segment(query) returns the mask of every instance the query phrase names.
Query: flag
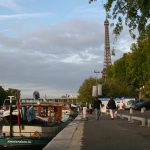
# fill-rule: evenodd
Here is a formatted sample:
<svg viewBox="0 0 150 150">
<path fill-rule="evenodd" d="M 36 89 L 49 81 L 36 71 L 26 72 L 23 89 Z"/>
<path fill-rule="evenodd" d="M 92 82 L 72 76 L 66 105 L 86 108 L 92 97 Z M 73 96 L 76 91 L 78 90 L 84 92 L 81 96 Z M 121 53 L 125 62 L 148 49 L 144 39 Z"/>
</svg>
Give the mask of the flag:
<svg viewBox="0 0 150 150">
<path fill-rule="evenodd" d="M 19 131 L 21 134 L 21 129 L 20 124 L 21 120 L 20 109 L 20 96 L 19 96 L 17 105 L 18 111 L 18 123 Z"/>
</svg>

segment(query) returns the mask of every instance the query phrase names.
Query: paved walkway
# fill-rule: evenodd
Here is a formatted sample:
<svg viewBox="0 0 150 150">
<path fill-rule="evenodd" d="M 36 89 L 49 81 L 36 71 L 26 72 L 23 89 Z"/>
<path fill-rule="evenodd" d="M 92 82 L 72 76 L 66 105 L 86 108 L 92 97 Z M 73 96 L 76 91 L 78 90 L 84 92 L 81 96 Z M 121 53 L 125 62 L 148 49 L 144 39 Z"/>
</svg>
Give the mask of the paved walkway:
<svg viewBox="0 0 150 150">
<path fill-rule="evenodd" d="M 96 120 L 92 117 L 90 117 L 88 121 L 85 122 L 84 126 L 84 130 L 83 134 L 81 150 L 150 150 L 150 142 L 149 144 L 150 138 L 150 128 L 141 126 L 137 123 L 133 123 L 131 124 L 125 119 L 126 120 L 119 119 L 111 120 L 110 121 L 109 116 L 103 115 L 100 120 Z"/>
<path fill-rule="evenodd" d="M 88 120 L 82 119 L 79 116 L 70 124 L 53 139 L 43 150 L 150 150 L 150 128 L 141 126 L 140 126 L 138 122 L 134 123 L 128 123 L 127 119 L 123 119 L 117 118 L 113 120 L 110 120 L 109 115 L 102 115 L 100 120 L 95 120 L 95 118 L 91 115 L 90 115 Z"/>
</svg>

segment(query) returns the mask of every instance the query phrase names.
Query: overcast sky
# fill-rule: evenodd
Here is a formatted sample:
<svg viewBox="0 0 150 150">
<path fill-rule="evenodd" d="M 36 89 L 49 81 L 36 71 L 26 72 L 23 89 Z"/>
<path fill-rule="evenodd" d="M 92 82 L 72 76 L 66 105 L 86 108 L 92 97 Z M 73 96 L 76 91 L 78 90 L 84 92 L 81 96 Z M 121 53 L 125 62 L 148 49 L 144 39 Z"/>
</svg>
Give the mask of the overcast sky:
<svg viewBox="0 0 150 150">
<path fill-rule="evenodd" d="M 60 0 L 62 1 L 54 0 L 0 0 L 0 84 L 4 89 L 13 88 L 21 89 L 21 97 L 26 98 L 32 98 L 35 90 L 39 91 L 41 97 L 47 96 L 48 98 L 53 97 L 59 97 L 67 94 L 75 96 L 77 93 L 84 80 L 90 77 L 95 77 L 94 70 L 102 71 L 103 67 L 104 51 L 104 28 L 105 12 L 102 6 L 102 0 L 89 4 L 87 0 Z M 112 57 L 112 62 L 123 56 L 121 54 L 128 52 L 132 41 L 129 36 L 128 31 L 124 30 L 117 42 L 113 45 L 114 37 L 112 33 L 112 28 L 110 28 L 110 35 L 111 49 L 114 45 L 116 55 Z"/>
</svg>

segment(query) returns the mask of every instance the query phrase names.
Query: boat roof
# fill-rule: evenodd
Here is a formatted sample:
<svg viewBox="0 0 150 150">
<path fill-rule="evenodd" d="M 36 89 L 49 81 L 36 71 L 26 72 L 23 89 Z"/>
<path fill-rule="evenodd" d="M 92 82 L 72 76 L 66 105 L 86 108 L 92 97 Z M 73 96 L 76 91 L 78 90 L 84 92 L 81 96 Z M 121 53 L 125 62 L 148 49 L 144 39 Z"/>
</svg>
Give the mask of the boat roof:
<svg viewBox="0 0 150 150">
<path fill-rule="evenodd" d="M 35 103 L 29 102 L 31 103 L 24 102 L 26 103 L 21 103 L 21 106 L 28 106 L 39 107 L 40 106 L 45 107 L 58 106 L 63 106 L 63 103 L 61 102 L 43 102 L 37 103 L 39 102 Z"/>
</svg>

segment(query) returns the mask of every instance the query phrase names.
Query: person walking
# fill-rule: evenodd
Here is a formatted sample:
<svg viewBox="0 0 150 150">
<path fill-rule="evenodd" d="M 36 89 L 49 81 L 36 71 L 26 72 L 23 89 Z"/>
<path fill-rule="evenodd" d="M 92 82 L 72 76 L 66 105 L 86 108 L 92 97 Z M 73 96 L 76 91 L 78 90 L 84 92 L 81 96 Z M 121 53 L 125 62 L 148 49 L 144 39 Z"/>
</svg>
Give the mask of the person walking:
<svg viewBox="0 0 150 150">
<path fill-rule="evenodd" d="M 124 100 L 120 101 L 119 105 L 118 110 L 120 114 L 120 118 L 122 118 L 122 115 L 125 108 L 125 105 L 123 101 Z"/>
<path fill-rule="evenodd" d="M 108 100 L 107 109 L 109 109 L 110 113 L 110 116 L 113 121 L 114 117 L 114 114 L 116 110 L 116 104 L 113 98 L 111 97 L 109 101 Z"/>
<path fill-rule="evenodd" d="M 99 101 L 98 98 L 95 98 L 93 103 L 93 107 L 96 120 L 99 120 L 101 113 L 101 109 L 100 111 L 101 107 L 103 107 L 103 105 L 100 99 Z"/>
</svg>

